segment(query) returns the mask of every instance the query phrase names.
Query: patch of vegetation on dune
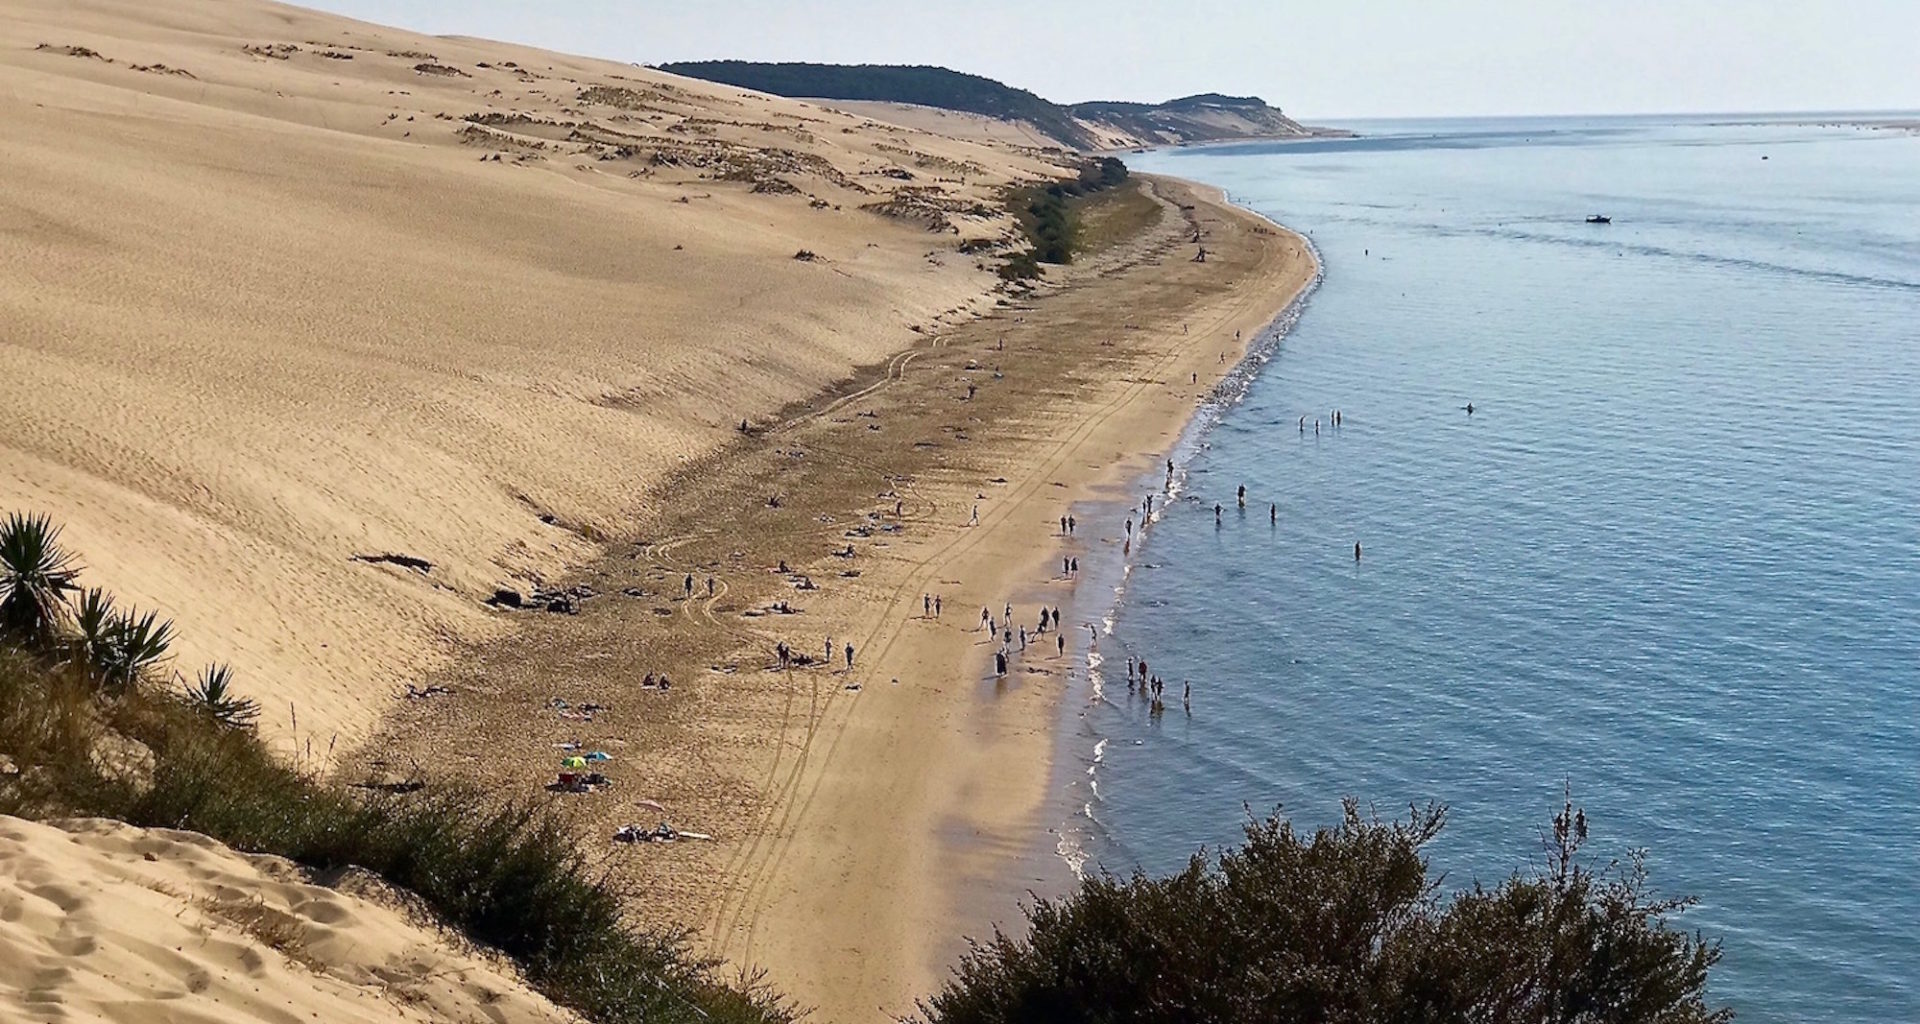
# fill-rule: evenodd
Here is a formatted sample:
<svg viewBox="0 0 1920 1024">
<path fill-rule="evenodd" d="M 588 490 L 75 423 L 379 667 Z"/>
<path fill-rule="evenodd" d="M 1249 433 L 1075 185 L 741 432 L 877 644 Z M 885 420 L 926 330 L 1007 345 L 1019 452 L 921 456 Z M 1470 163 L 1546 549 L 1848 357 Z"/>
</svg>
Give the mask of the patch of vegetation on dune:
<svg viewBox="0 0 1920 1024">
<path fill-rule="evenodd" d="M 623 914 L 623 896 L 583 857 L 571 827 L 545 808 L 459 787 L 428 788 L 406 796 L 353 790 L 315 777 L 275 755 L 251 730 L 258 707 L 236 692 L 231 670 L 214 665 L 189 682 L 166 671 L 171 625 L 154 614 L 119 608 L 102 590 L 79 590 L 77 562 L 61 546 L 51 521 L 17 514 L 0 523 L 0 756 L 0 812 L 25 817 L 98 816 L 138 825 L 199 831 L 243 852 L 275 854 L 320 870 L 356 865 L 419 895 L 440 918 L 472 940 L 512 957 L 534 987 L 556 1002 L 599 1022 L 787 1022 L 795 1013 L 755 978 L 724 982 L 717 963 L 690 952 L 683 932 L 639 928 Z"/>
<path fill-rule="evenodd" d="M 1122 160 L 1106 157 L 1083 162 L 1074 178 L 1016 189 L 1009 194 L 1006 203 L 1017 219 L 1029 246 L 1028 250 L 1010 255 L 999 270 L 1000 277 L 1010 283 L 1041 277 L 1041 264 L 1063 265 L 1071 263 L 1080 246 L 1080 220 L 1075 201 L 1124 184 L 1129 178 L 1128 169 Z"/>
</svg>

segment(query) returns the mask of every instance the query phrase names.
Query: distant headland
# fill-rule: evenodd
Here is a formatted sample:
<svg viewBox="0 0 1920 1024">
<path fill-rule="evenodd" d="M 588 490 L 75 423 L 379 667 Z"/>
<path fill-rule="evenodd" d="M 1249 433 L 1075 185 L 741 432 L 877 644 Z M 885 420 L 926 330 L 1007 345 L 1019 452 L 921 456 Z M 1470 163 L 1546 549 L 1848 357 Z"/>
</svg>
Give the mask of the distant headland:
<svg viewBox="0 0 1920 1024">
<path fill-rule="evenodd" d="M 1093 151 L 1250 139 L 1279 139 L 1348 133 L 1304 126 L 1260 98 L 1205 93 L 1158 103 L 1100 101 L 1063 105 L 985 77 L 934 66 L 773 63 L 721 60 L 661 64 L 660 71 L 792 98 L 823 100 L 842 106 L 903 105 L 977 116 L 1021 128 L 1030 143 Z"/>
</svg>

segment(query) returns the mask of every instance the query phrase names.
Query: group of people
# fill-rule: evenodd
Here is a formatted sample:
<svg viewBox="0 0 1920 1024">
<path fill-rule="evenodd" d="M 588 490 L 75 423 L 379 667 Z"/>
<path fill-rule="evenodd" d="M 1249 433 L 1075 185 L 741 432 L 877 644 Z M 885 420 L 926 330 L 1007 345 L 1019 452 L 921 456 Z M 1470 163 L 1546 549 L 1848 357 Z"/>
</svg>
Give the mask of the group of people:
<svg viewBox="0 0 1920 1024">
<path fill-rule="evenodd" d="M 1036 628 L 1030 632 L 1024 624 L 1015 624 L 1013 620 L 1014 607 L 1009 603 L 1004 606 L 1002 617 L 996 617 L 990 608 L 982 608 L 981 627 L 999 643 L 995 656 L 996 676 L 1006 676 L 1012 656 L 1017 652 L 1025 652 L 1030 643 L 1047 634 L 1050 628 L 1054 634 L 1057 655 L 1065 656 L 1065 639 L 1061 627 L 1061 615 L 1058 608 L 1041 607 Z"/>
<path fill-rule="evenodd" d="M 784 671 L 790 669 L 796 664 L 807 664 L 786 642 L 782 641 L 776 644 L 776 655 L 779 668 Z M 825 638 L 822 664 L 830 668 L 833 662 L 835 652 L 833 639 L 830 635 Z M 843 652 L 846 670 L 851 671 L 855 661 L 855 646 L 849 642 L 844 645 Z"/>
<path fill-rule="evenodd" d="M 1337 428 L 1343 424 L 1343 413 L 1337 409 L 1330 412 L 1327 421 L 1330 427 Z M 1321 432 L 1321 419 L 1317 416 L 1314 426 L 1316 438 Z M 1305 418 L 1303 414 L 1299 419 L 1299 432 L 1304 436 L 1305 426 Z"/>
<path fill-rule="evenodd" d="M 1151 674 L 1146 659 L 1129 655 L 1127 659 L 1127 677 L 1129 693 L 1140 693 L 1149 699 L 1151 711 L 1158 713 L 1164 710 L 1164 680 L 1156 674 Z M 1187 712 L 1191 711 L 1191 682 L 1186 680 L 1183 684 L 1182 703 Z"/>
</svg>

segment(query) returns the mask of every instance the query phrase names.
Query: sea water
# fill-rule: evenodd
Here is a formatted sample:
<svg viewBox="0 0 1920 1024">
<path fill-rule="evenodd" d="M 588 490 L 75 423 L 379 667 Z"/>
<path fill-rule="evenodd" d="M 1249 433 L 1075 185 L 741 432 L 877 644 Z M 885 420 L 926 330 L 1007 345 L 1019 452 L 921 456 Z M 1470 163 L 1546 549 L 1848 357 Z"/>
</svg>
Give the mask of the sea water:
<svg viewBox="0 0 1920 1024">
<path fill-rule="evenodd" d="M 1450 825 L 1430 854 L 1452 887 L 1542 863 L 1541 834 L 1568 786 L 1593 823 L 1590 851 L 1603 859 L 1644 847 L 1656 887 L 1701 901 L 1678 922 L 1725 943 L 1711 992 L 1749 1021 L 1920 1022 L 1920 136 L 1789 120 L 1739 124 L 1698 120 L 1394 122 L 1363 126 L 1364 138 L 1130 155 L 1133 167 L 1221 185 L 1238 202 L 1312 237 L 1325 278 L 1239 400 L 1213 411 L 1184 442 L 1172 501 L 1155 473 L 1161 516 L 1136 542 L 1104 633 L 1068 712 L 1073 808 L 1062 847 L 1090 868 L 1169 870 L 1277 807 L 1306 826 L 1335 822 L 1344 796 L 1394 815 L 1432 800 L 1450 807 Z M 1156 718 L 1124 685 L 1129 654 L 1167 681 L 1167 710 Z"/>
</svg>

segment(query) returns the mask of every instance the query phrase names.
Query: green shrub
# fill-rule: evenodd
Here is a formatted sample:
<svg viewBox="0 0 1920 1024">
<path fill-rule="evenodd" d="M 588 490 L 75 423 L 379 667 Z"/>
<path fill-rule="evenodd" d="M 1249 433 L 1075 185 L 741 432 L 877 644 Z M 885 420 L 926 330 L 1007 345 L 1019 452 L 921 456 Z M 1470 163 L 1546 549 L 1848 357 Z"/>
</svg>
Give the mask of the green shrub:
<svg viewBox="0 0 1920 1024">
<path fill-rule="evenodd" d="M 1108 157 L 1089 161 L 1081 165 L 1075 178 L 1014 191 L 1008 201 L 1030 245 L 1028 252 L 1011 256 L 1001 272 L 1003 280 L 1021 280 L 1040 276 L 1040 267 L 1022 265 L 1011 271 L 1006 268 L 1025 255 L 1028 263 L 1067 264 L 1072 262 L 1080 241 L 1079 220 L 1073 205 L 1074 200 L 1123 184 L 1128 180 L 1128 171 L 1123 161 Z"/>
<path fill-rule="evenodd" d="M 186 690 L 185 701 L 194 709 L 220 725 L 230 728 L 253 728 L 261 711 L 257 702 L 237 695 L 232 688 L 233 672 L 229 665 L 217 664 L 208 666 Z"/>
<path fill-rule="evenodd" d="M 14 641 L 43 649 L 56 641 L 67 616 L 66 599 L 77 587 L 74 581 L 80 571 L 72 556 L 58 545 L 59 528 L 46 516 L 31 516 L 15 512 L 0 524 L 0 631 Z"/>
<path fill-rule="evenodd" d="M 1638 858 L 1594 872 L 1579 861 L 1586 820 L 1569 802 L 1555 822 L 1547 870 L 1443 898 L 1422 851 L 1443 827 L 1443 811 L 1415 809 L 1408 822 L 1364 818 L 1350 802 L 1341 824 L 1304 836 L 1278 818 L 1248 826 L 1245 844 L 1168 877 L 1093 877 L 1063 901 L 1039 901 L 1029 912 L 1030 934 L 973 945 L 943 990 L 921 1008 L 931 1024 L 1275 1022 L 1564 1022 L 1568 1024 L 1710 1024 L 1731 1018 L 1730 1011 L 1709 1009 L 1705 994 L 1708 970 L 1720 957 L 1720 948 L 1668 926 L 1690 901 L 1652 899 Z"/>
</svg>

